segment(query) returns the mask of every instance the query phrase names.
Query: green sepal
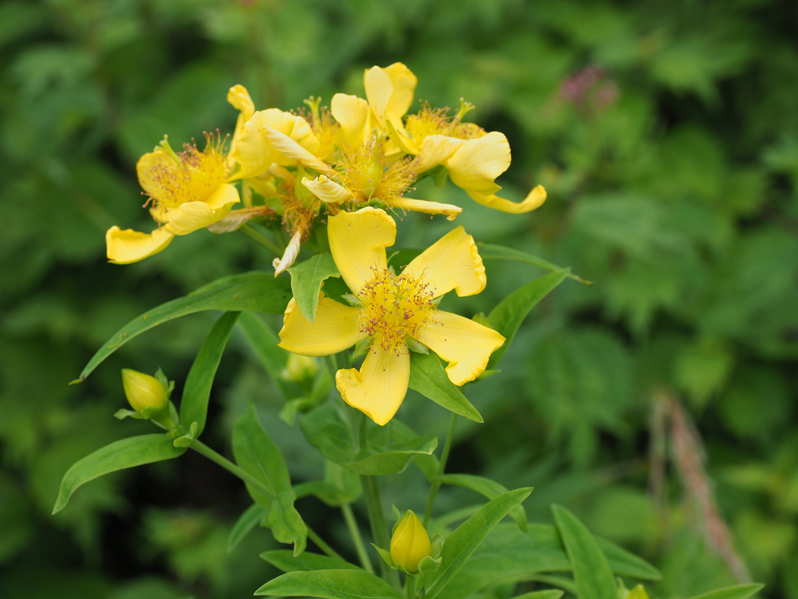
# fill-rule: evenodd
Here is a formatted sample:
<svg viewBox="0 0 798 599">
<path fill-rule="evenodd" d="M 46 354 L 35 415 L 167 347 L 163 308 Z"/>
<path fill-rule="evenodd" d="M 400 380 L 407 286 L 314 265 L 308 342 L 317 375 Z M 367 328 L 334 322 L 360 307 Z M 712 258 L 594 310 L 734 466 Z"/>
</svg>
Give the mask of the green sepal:
<svg viewBox="0 0 798 599">
<path fill-rule="evenodd" d="M 128 417 L 142 420 L 145 418 L 134 410 L 124 409 L 120 409 L 115 412 L 113 416 L 118 420 L 122 420 Z"/>
<path fill-rule="evenodd" d="M 392 504 L 391 508 L 393 514 L 395 518 L 395 522 L 392 527 L 392 534 L 394 533 L 398 525 L 403 517 L 403 515 L 400 511 L 396 506 Z"/>
<path fill-rule="evenodd" d="M 433 168 L 426 171 L 424 175 L 431 177 L 434 181 L 435 187 L 444 187 L 448 178 L 448 171 L 444 165 L 438 165 Z"/>
<path fill-rule="evenodd" d="M 442 562 L 442 557 L 433 558 L 431 555 L 423 558 L 419 563 L 419 572 L 414 576 L 421 578 L 425 576 L 431 576 L 435 574 L 440 567 Z"/>
<path fill-rule="evenodd" d="M 363 304 L 356 296 L 352 294 L 347 293 L 340 296 L 343 299 L 353 307 L 359 307 Z"/>
<path fill-rule="evenodd" d="M 165 374 L 160 367 L 159 367 L 154 376 L 163 386 L 165 388 L 166 392 L 167 399 L 170 399 L 175 385 L 174 381 L 169 381 Z"/>
<path fill-rule="evenodd" d="M 407 336 L 406 339 L 406 343 L 409 350 L 418 353 L 427 355 L 429 354 L 429 350 L 428 346 L 417 340 L 411 337 Z"/>
<path fill-rule="evenodd" d="M 175 448 L 189 447 L 194 439 L 196 439 L 197 433 L 197 422 L 192 422 L 189 429 L 188 433 L 174 439 L 173 444 Z"/>
<path fill-rule="evenodd" d="M 387 565 L 394 569 L 399 569 L 394 563 L 390 554 L 390 551 L 379 547 L 376 544 L 372 543 L 371 544 L 377 551 L 379 555 Z"/>
</svg>

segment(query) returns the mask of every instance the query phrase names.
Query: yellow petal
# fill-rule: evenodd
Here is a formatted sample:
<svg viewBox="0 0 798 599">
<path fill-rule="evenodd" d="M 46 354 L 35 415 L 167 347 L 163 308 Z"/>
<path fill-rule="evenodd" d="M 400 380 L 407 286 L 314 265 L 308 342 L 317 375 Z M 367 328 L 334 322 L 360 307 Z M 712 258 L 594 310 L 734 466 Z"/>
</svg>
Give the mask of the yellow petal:
<svg viewBox="0 0 798 599">
<path fill-rule="evenodd" d="M 235 210 L 230 212 L 224 217 L 218 221 L 208 226 L 209 231 L 218 234 L 232 232 L 237 230 L 251 219 L 265 215 L 265 206 L 256 206 Z"/>
<path fill-rule="evenodd" d="M 323 175 L 321 175 L 313 181 L 304 176 L 301 183 L 317 197 L 326 203 L 331 203 L 335 204 L 354 199 L 354 195 L 347 189 Z"/>
<path fill-rule="evenodd" d="M 295 299 L 291 299 L 285 311 L 283 327 L 279 334 L 281 340 L 279 346 L 293 353 L 309 356 L 323 356 L 337 353 L 350 347 L 367 335 L 360 332 L 359 319 L 359 310 L 325 297 L 321 291 L 320 298 L 313 324 L 306 320 L 298 308 Z"/>
<path fill-rule="evenodd" d="M 494 330 L 458 315 L 439 310 L 418 340 L 425 344 L 449 364 L 446 369 L 448 377 L 457 386 L 473 380 L 485 370 L 491 354 L 504 343 L 505 338 Z"/>
<path fill-rule="evenodd" d="M 161 182 L 170 179 L 170 172 L 176 173 L 181 168 L 173 158 L 160 149 L 157 149 L 153 152 L 144 154 L 137 162 L 136 169 L 139 182 L 142 188 L 147 194 L 156 198 L 170 197 L 171 192 L 163 187 Z"/>
<path fill-rule="evenodd" d="M 229 155 L 239 166 L 238 176 L 242 178 L 254 177 L 266 171 L 275 160 L 277 154 L 263 133 L 263 124 L 257 112 L 244 124 L 239 136 L 235 139 Z"/>
<path fill-rule="evenodd" d="M 365 133 L 365 128 L 369 112 L 369 104 L 364 100 L 352 95 L 338 93 L 333 96 L 331 103 L 331 112 L 336 121 L 341 125 L 341 133 L 345 141 L 353 147 L 358 147 L 362 145 Z"/>
<path fill-rule="evenodd" d="M 388 118 L 398 118 L 401 123 L 401 117 L 405 115 L 412 104 L 416 87 L 418 81 L 416 77 L 404 63 L 396 62 L 382 70 L 390 77 L 393 89 L 393 91 L 385 111 Z"/>
<path fill-rule="evenodd" d="M 408 389 L 410 370 L 410 359 L 407 349 L 398 354 L 381 349 L 378 338 L 372 345 L 358 373 L 358 369 L 339 370 L 336 375 L 336 385 L 345 402 L 364 413 L 381 427 L 390 421 L 403 401 Z"/>
<path fill-rule="evenodd" d="M 186 202 L 168 214 L 169 220 L 165 227 L 168 232 L 174 235 L 185 235 L 205 227 L 222 219 L 228 214 L 234 204 L 240 201 L 236 186 L 229 184 L 223 184 L 204 202 Z"/>
<path fill-rule="evenodd" d="M 454 289 L 460 297 L 480 293 L 486 286 L 485 269 L 472 236 L 467 234 L 461 225 L 444 236 L 414 259 L 404 270 L 402 274 L 411 273 L 417 277 L 423 276 L 425 282 L 429 283 L 436 298 Z"/>
<path fill-rule="evenodd" d="M 109 262 L 117 264 L 127 264 L 139 261 L 155 254 L 167 247 L 174 237 L 162 228 L 154 230 L 150 235 L 129 229 L 121 230 L 116 226 L 112 226 L 106 234 L 107 254 Z"/>
<path fill-rule="evenodd" d="M 393 85 L 389 76 L 382 68 L 375 66 L 366 71 L 364 77 L 364 85 L 369 106 L 381 127 L 385 128 L 385 113 L 393 91 Z"/>
<path fill-rule="evenodd" d="M 415 211 L 435 215 L 446 215 L 448 220 L 453 220 L 456 216 L 462 212 L 462 208 L 458 206 L 430 201 L 420 200 L 403 197 L 395 199 L 386 199 L 385 204 L 392 208 L 408 211 Z"/>
<path fill-rule="evenodd" d="M 416 161 L 417 169 L 419 173 L 423 172 L 440 164 L 444 164 L 467 141 L 441 135 L 431 135 L 424 138 L 418 151 Z"/>
<path fill-rule="evenodd" d="M 390 135 L 390 140 L 397 145 L 400 150 L 405 153 L 415 155 L 419 153 L 419 147 L 406 130 L 400 118 L 399 120 L 389 115 L 389 117 L 386 123 L 386 127 Z"/>
<path fill-rule="evenodd" d="M 245 120 L 247 120 L 251 118 L 255 111 L 254 104 L 246 88 L 239 84 L 237 84 L 229 89 L 227 96 L 227 101 L 235 108 L 241 112 Z"/>
<path fill-rule="evenodd" d="M 369 278 L 373 268 L 380 270 L 387 268 L 386 248 L 395 242 L 396 228 L 395 221 L 382 210 L 370 207 L 366 207 L 354 213 L 342 212 L 328 219 L 328 234 L 331 252 L 335 262 L 345 282 L 354 293 L 358 293 Z"/>
<path fill-rule="evenodd" d="M 485 195 L 473 192 L 468 192 L 468 195 L 475 201 L 481 204 L 507 213 L 518 214 L 526 213 L 536 209 L 544 203 L 547 197 L 545 189 L 540 185 L 532 189 L 525 199 L 519 203 L 513 202 L 495 195 Z"/>
<path fill-rule="evenodd" d="M 263 133 L 271 146 L 276 151 L 275 162 L 284 166 L 294 165 L 298 162 L 309 168 L 311 168 L 323 173 L 328 173 L 332 172 L 330 167 L 305 148 L 301 146 L 298 142 L 287 135 L 276 130 L 264 124 L 263 129 Z"/>
<path fill-rule="evenodd" d="M 511 157 L 509 144 L 504 134 L 497 132 L 491 132 L 480 138 L 465 141 L 446 162 L 450 177 L 453 183 L 466 190 L 486 195 L 493 194 L 501 188 L 495 184 L 495 179 L 509 168 Z"/>
<path fill-rule="evenodd" d="M 275 258 L 272 264 L 275 269 L 275 277 L 277 276 L 293 265 L 298 255 L 300 248 L 300 244 L 302 235 L 302 231 L 297 231 L 292 237 L 281 258 Z"/>
</svg>

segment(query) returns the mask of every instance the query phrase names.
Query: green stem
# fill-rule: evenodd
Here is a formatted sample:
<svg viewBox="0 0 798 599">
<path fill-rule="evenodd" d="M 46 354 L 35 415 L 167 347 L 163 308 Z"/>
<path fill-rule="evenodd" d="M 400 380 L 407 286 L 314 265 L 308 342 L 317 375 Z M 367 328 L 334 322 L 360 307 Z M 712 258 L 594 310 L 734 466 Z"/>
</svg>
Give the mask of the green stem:
<svg viewBox="0 0 798 599">
<path fill-rule="evenodd" d="M 282 250 L 274 243 L 270 241 L 259 233 L 248 224 L 245 224 L 240 227 L 241 231 L 252 240 L 273 252 L 276 256 L 281 257 L 284 250 Z"/>
<path fill-rule="evenodd" d="M 269 498 L 274 498 L 275 494 L 270 488 L 226 458 L 195 438 L 191 443 L 190 447 L 202 455 L 228 471 L 247 484 L 257 489 Z M 325 542 L 306 524 L 308 536 L 324 553 L 331 557 L 346 561 Z"/>
<path fill-rule="evenodd" d="M 406 575 L 406 599 L 415 599 L 415 577 L 411 575 Z"/>
<path fill-rule="evenodd" d="M 372 535 L 375 545 L 384 549 L 389 549 L 389 541 L 387 533 L 387 526 L 381 504 L 378 482 L 376 476 L 361 475 L 361 480 L 363 488 L 363 492 L 368 514 Z M 399 581 L 397 573 L 393 570 L 382 560 L 380 560 L 381 574 L 383 579 L 392 584 L 395 588 L 399 589 Z"/>
<path fill-rule="evenodd" d="M 439 463 L 439 468 L 431 488 L 423 519 L 423 525 L 426 527 L 431 516 L 437 494 L 441 484 L 439 479 L 444 473 L 445 469 L 452 446 L 457 415 L 453 413 Z"/>
<path fill-rule="evenodd" d="M 373 566 L 366 550 L 360 533 L 359 528 L 351 508 L 350 504 L 341 504 L 341 510 L 356 548 L 357 553 L 362 566 L 369 573 L 374 574 Z"/>
<path fill-rule="evenodd" d="M 324 541 L 311 527 L 306 524 L 306 526 L 308 533 L 308 537 L 327 555 L 334 558 L 338 559 L 342 561 L 347 561 Z"/>
</svg>

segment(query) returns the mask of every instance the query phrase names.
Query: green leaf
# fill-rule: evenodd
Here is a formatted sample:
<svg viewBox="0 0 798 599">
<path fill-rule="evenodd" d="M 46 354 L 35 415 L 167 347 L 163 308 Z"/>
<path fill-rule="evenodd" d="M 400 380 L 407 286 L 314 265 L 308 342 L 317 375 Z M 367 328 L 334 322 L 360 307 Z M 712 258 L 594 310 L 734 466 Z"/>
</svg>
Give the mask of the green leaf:
<svg viewBox="0 0 798 599">
<path fill-rule="evenodd" d="M 62 480 L 58 496 L 53 511 L 53 515 L 65 507 L 74 491 L 87 482 L 109 473 L 128 468 L 175 458 L 185 453 L 185 448 L 174 448 L 170 435 L 160 434 L 151 434 L 127 438 L 110 444 L 85 457 L 69 468 Z"/>
<path fill-rule="evenodd" d="M 410 440 L 393 443 L 382 449 L 367 448 L 358 453 L 352 461 L 340 464 L 345 468 L 360 475 L 385 475 L 403 472 L 417 454 L 431 455 L 437 446 L 438 441 L 436 436 L 426 436 Z"/>
<path fill-rule="evenodd" d="M 402 595 L 385 581 L 372 574 L 358 570 L 318 570 L 311 572 L 291 572 L 281 575 L 265 584 L 256 591 L 255 595 L 316 597 L 327 599 L 402 599 Z"/>
<path fill-rule="evenodd" d="M 763 584 L 743 584 L 716 590 L 690 598 L 692 599 L 747 599 L 765 587 Z"/>
<path fill-rule="evenodd" d="M 271 550 L 260 554 L 261 558 L 280 570 L 284 572 L 306 571 L 329 570 L 356 570 L 361 571 L 362 569 L 355 565 L 340 559 L 314 553 L 308 551 L 299 556 L 294 556 L 292 552 L 287 550 Z"/>
<path fill-rule="evenodd" d="M 268 511 L 256 503 L 248 508 L 238 519 L 231 530 L 228 537 L 227 552 L 232 552 L 245 536 L 251 532 Z"/>
<path fill-rule="evenodd" d="M 594 538 L 607 559 L 613 572 L 617 575 L 622 575 L 644 580 L 656 581 L 662 578 L 661 573 L 652 565 L 643 559 L 633 554 L 612 542 L 602 537 L 594 536 Z"/>
<path fill-rule="evenodd" d="M 484 260 L 494 259 L 523 262 L 551 271 L 559 271 L 564 269 L 542 258 L 517 250 L 499 245 L 491 244 L 481 243 L 478 243 L 480 257 Z M 593 285 L 593 283 L 569 272 L 566 277 L 587 285 Z"/>
<path fill-rule="evenodd" d="M 287 279 L 283 277 L 275 277 L 263 272 L 252 272 L 223 278 L 201 288 L 187 296 L 173 300 L 151 310 L 131 321 L 111 337 L 101 349 L 97 351 L 81 373 L 78 382 L 85 380 L 93 370 L 109 356 L 132 339 L 150 329 L 167 321 L 204 310 L 241 311 L 257 311 L 271 313 L 283 313 L 291 296 Z"/>
<path fill-rule="evenodd" d="M 454 485 L 464 487 L 476 492 L 486 497 L 490 500 L 494 499 L 504 494 L 508 493 L 508 489 L 499 483 L 487 478 L 475 475 L 459 474 L 450 474 L 441 476 L 437 479 L 444 484 Z M 521 530 L 527 532 L 527 517 L 523 506 L 519 505 L 511 511 L 509 515 L 515 520 Z"/>
<path fill-rule="evenodd" d="M 617 591 L 614 576 L 605 556 L 585 525 L 564 507 L 554 504 L 552 508 L 556 523 L 566 549 L 573 570 L 579 598 L 584 599 L 617 599 Z"/>
<path fill-rule="evenodd" d="M 510 346 L 517 331 L 523 321 L 532 308 L 536 305 L 553 290 L 567 277 L 569 270 L 565 269 L 545 275 L 534 280 L 513 292 L 498 304 L 487 317 L 492 327 L 506 338 L 505 343 L 492 354 L 486 370 L 494 369 Z"/>
<path fill-rule="evenodd" d="M 532 488 L 522 488 L 510 492 L 492 500 L 462 524 L 452 533 L 446 539 L 441 553 L 442 563 L 433 580 L 425 579 L 424 583 L 427 588 L 425 599 L 435 599 L 464 565 L 487 535 L 511 510 L 522 503 L 532 493 Z"/>
<path fill-rule="evenodd" d="M 338 278 L 341 276 L 331 254 L 318 254 L 303 262 L 287 269 L 291 276 L 291 287 L 294 298 L 302 314 L 310 323 L 314 322 L 320 292 L 323 282 L 330 277 Z"/>
<path fill-rule="evenodd" d="M 271 529 L 276 540 L 283 543 L 293 543 L 295 555 L 301 554 L 306 546 L 307 528 L 293 505 L 295 497 L 291 484 L 289 473 L 282 455 L 259 422 L 254 407 L 250 404 L 246 412 L 235 422 L 232 439 L 233 451 L 238 466 L 263 484 L 263 488 L 247 483 L 247 489 L 254 500 L 268 511 L 260 522 Z"/>
<path fill-rule="evenodd" d="M 344 504 L 350 504 L 358 500 L 362 492 L 360 476 L 326 459 L 324 481 L 311 481 L 295 485 L 294 490 L 298 498 L 313 494 L 328 506 L 338 507 Z"/>
<path fill-rule="evenodd" d="M 217 369 L 231 333 L 241 312 L 226 312 L 217 320 L 194 360 L 186 381 L 180 405 L 180 421 L 184 429 L 196 421 L 197 427 L 194 439 L 199 437 L 204 429 L 207 417 L 207 412 L 211 389 Z"/>
<path fill-rule="evenodd" d="M 242 334 L 268 374 L 270 379 L 286 400 L 296 397 L 300 391 L 298 387 L 293 387 L 282 378 L 287 365 L 288 352 L 278 346 L 279 338 L 257 313 L 245 312 L 239 318 L 237 325 Z"/>
<path fill-rule="evenodd" d="M 467 419 L 480 423 L 485 422 L 478 411 L 466 398 L 459 389 L 448 377 L 437 355 L 429 354 L 423 354 L 412 352 L 410 356 L 411 364 L 409 387 L 425 396 L 444 408 Z"/>
<path fill-rule="evenodd" d="M 310 444 L 317 448 L 326 459 L 341 464 L 353 459 L 355 452 L 354 438 L 350 427 L 339 407 L 338 402 L 329 401 L 303 416 L 300 422 L 300 429 Z"/>
<path fill-rule="evenodd" d="M 517 596 L 512 599 L 559 599 L 564 595 L 564 591 L 553 589 L 548 590 L 544 590 L 526 593 Z"/>
</svg>

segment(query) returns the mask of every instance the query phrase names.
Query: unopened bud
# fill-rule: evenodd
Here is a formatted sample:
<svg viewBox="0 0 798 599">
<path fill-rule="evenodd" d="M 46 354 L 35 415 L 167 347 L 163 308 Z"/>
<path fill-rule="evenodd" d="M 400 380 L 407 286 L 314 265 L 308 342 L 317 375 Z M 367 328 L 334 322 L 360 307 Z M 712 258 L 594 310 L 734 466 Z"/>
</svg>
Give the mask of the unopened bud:
<svg viewBox="0 0 798 599">
<path fill-rule="evenodd" d="M 156 378 L 143 373 L 128 369 L 123 369 L 122 374 L 123 384 L 126 397 L 130 404 L 136 412 L 141 413 L 148 408 L 153 408 L 164 409 L 167 405 L 167 391 L 163 384 Z"/>
<path fill-rule="evenodd" d="M 309 379 L 314 377 L 317 371 L 316 360 L 312 357 L 304 356 L 296 354 L 290 353 L 288 357 L 287 365 L 285 370 L 286 378 L 296 383 L 300 383 L 304 380 Z"/>
<path fill-rule="evenodd" d="M 403 567 L 408 572 L 414 574 L 418 572 L 420 561 L 431 554 L 431 545 L 429 537 L 423 525 L 414 512 L 408 510 L 395 529 L 390 544 L 390 555 L 395 565 Z"/>
</svg>

